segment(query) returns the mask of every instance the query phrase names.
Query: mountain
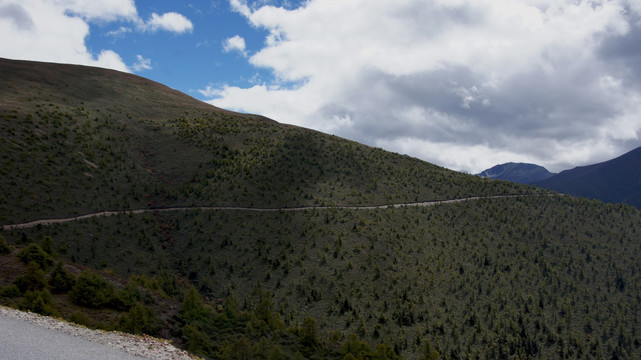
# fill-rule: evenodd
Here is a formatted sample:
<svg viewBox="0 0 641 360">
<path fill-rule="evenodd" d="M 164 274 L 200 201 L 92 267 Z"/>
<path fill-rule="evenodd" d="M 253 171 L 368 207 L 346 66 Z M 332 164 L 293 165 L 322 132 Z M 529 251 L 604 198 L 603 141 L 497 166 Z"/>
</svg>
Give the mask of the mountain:
<svg viewBox="0 0 641 360">
<path fill-rule="evenodd" d="M 213 107 L 162 85 L 134 75 L 80 66 L 1 60 L 0 65 L 3 71 L 0 84 L 4 90 L 0 103 L 2 133 L 0 169 L 0 186 L 9 190 L 0 204 L 0 222 L 11 223 L 50 217 L 61 217 L 111 209 L 187 205 L 215 205 L 270 207 L 377 204 L 410 202 L 515 192 L 511 185 L 482 186 L 483 181 L 405 156 L 401 156 L 307 129 L 280 124 L 260 116 L 233 113 Z"/>
<path fill-rule="evenodd" d="M 615 159 L 596 164 L 567 170 L 547 179 L 533 183 L 535 185 L 562 193 L 570 195 L 596 199 L 610 203 L 626 203 L 641 209 L 641 146 Z"/>
<path fill-rule="evenodd" d="M 511 162 L 503 164 L 497 165 L 478 174 L 477 175 L 485 178 L 509 181 L 521 184 L 527 184 L 543 180 L 555 175 L 543 167 L 538 165 L 526 163 L 516 163 Z"/>
<path fill-rule="evenodd" d="M 7 60 L 0 60 L 0 304 L 58 316 L 89 326 L 166 337 L 182 347 L 205 358 L 304 358 L 317 359 L 480 358 L 641 358 L 641 319 L 633 314 L 641 305 L 641 272 L 636 270 L 641 256 L 639 210 L 629 206 L 558 195 L 539 188 L 459 173 L 412 158 L 257 116 L 218 109 L 155 82 L 134 75 L 81 66 Z"/>
</svg>

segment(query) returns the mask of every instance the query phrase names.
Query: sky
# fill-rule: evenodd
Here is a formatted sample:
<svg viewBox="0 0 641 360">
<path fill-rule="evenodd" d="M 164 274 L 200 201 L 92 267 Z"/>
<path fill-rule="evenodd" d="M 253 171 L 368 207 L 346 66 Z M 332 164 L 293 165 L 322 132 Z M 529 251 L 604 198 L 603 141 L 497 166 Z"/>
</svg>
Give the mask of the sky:
<svg viewBox="0 0 641 360">
<path fill-rule="evenodd" d="M 554 172 L 611 159 L 640 146 L 641 122 L 641 0 L 242 0 L 188 1 L 150 0 L 0 0 L 0 57 L 91 65 L 131 72 L 162 83 L 219 107 L 266 116 L 280 122 L 302 126 L 415 157 L 455 170 L 476 173 L 503 162 L 534 162 Z"/>
</svg>

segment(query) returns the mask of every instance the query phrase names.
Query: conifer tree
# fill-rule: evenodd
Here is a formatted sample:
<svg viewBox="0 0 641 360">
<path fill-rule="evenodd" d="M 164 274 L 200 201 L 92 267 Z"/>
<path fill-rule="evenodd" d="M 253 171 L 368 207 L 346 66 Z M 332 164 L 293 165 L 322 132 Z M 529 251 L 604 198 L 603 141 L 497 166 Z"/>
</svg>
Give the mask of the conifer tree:
<svg viewBox="0 0 641 360">
<path fill-rule="evenodd" d="M 70 290 L 74 286 L 75 280 L 72 274 L 64 268 L 62 263 L 63 262 L 59 261 L 52 272 L 49 280 L 49 284 L 53 293 L 63 293 Z"/>
<path fill-rule="evenodd" d="M 27 291 L 39 291 L 45 288 L 47 284 L 45 278 L 45 273 L 44 272 L 36 261 L 30 261 L 26 268 L 25 274 L 18 277 L 14 282 L 15 284 L 20 290 L 23 293 Z"/>
</svg>

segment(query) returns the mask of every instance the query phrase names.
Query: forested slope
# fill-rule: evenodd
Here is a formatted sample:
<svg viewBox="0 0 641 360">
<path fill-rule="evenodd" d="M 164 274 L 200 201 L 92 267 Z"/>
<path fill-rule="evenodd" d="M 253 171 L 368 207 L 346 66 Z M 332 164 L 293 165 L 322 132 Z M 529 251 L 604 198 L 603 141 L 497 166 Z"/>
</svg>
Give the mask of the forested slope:
<svg viewBox="0 0 641 360">
<path fill-rule="evenodd" d="M 413 358 L 428 338 L 444 358 L 496 358 L 518 355 L 522 358 L 610 357 L 633 358 L 641 355 L 638 318 L 640 282 L 637 264 L 641 251 L 639 244 L 641 223 L 637 209 L 561 196 L 543 196 L 481 200 L 426 207 L 366 210 L 336 210 L 260 213 L 236 211 L 212 211 L 101 218 L 6 233 L 17 244 L 48 235 L 55 239 L 56 249 L 65 257 L 94 268 L 113 269 L 124 277 L 144 273 L 164 285 L 176 277 L 190 281 L 221 312 L 231 300 L 241 309 L 254 309 L 264 293 L 286 324 L 301 324 L 308 316 L 316 320 L 321 338 L 344 342 L 352 332 L 371 343 L 382 342 Z M 212 349 L 220 349 L 222 336 L 201 322 L 201 330 L 210 336 Z M 260 340 L 261 336 L 248 332 L 249 339 Z"/>
<path fill-rule="evenodd" d="M 433 358 L 472 359 L 641 358 L 639 259 L 641 255 L 641 216 L 635 208 L 553 194 L 534 188 L 462 174 L 414 159 L 309 130 L 283 125 L 261 117 L 232 113 L 206 105 L 163 86 L 135 76 L 92 68 L 2 60 L 0 110 L 0 197 L 0 218 L 2 225 L 109 210 L 151 209 L 172 206 L 231 206 L 269 208 L 325 205 L 362 206 L 509 194 L 515 195 L 436 205 L 370 209 L 326 207 L 296 211 L 194 210 L 114 215 L 51 225 L 2 231 L 0 242 L 1 303 L 61 316 L 89 325 L 165 336 L 196 353 L 212 358 L 313 358 L 356 359 Z"/>
</svg>

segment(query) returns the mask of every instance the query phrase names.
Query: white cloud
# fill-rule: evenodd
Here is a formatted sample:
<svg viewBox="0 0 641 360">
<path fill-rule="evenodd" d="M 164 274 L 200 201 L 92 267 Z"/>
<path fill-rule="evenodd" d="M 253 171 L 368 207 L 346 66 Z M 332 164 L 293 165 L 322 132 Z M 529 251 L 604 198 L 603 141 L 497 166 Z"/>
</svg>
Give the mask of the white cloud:
<svg viewBox="0 0 641 360">
<path fill-rule="evenodd" d="M 132 31 L 132 29 L 130 27 L 122 26 L 117 29 L 118 30 L 113 30 L 106 33 L 107 36 L 118 37 L 124 36 L 125 34 L 133 32 Z"/>
<path fill-rule="evenodd" d="M 3 15 L 0 15 L 0 56 L 12 58 L 56 62 L 66 62 L 111 68 L 123 71 L 129 70 L 118 54 L 110 50 L 101 50 L 96 56 L 86 49 L 84 40 L 89 33 L 89 26 L 82 17 L 97 19 L 97 9 L 105 10 L 104 19 L 111 19 L 117 17 L 130 18 L 132 14 L 129 1 L 113 2 L 111 6 L 95 4 L 91 1 L 59 1 L 25 0 L 20 1 L 0 0 L 0 8 Z M 6 12 L 6 8 L 12 11 Z"/>
<path fill-rule="evenodd" d="M 137 12 L 134 0 L 112 0 L 106 1 L 84 0 L 57 0 L 56 3 L 63 7 L 69 12 L 87 19 L 92 20 L 111 21 L 123 18 L 126 18 L 132 20 L 137 17 Z"/>
<path fill-rule="evenodd" d="M 163 30 L 177 33 L 192 32 L 193 24 L 182 15 L 173 12 L 161 15 L 153 14 L 147 23 L 140 19 L 133 0 L 115 0 L 105 1 L 83 0 L 0 0 L 0 56 L 17 59 L 83 64 L 125 71 L 132 71 L 115 51 L 107 49 L 100 49 L 95 53 L 87 48 L 85 42 L 90 30 L 89 22 L 104 23 L 118 21 L 129 22 L 140 30 L 147 31 Z M 123 26 L 106 34 L 110 36 L 121 36 L 133 30 L 129 27 Z M 139 59 L 132 70 L 139 71 L 151 66 L 143 60 Z"/>
<path fill-rule="evenodd" d="M 210 85 L 209 85 L 204 88 L 206 89 L 198 89 L 197 92 L 198 92 L 203 96 L 209 98 L 216 97 L 221 95 L 221 90 L 217 89 Z"/>
<path fill-rule="evenodd" d="M 33 21 L 29 15 L 22 6 L 16 3 L 8 3 L 0 6 L 0 19 L 8 20 L 14 26 L 20 30 L 27 31 L 32 29 L 34 25 Z"/>
<path fill-rule="evenodd" d="M 397 0 L 308 1 L 301 8 L 290 10 L 273 6 L 251 6 L 241 0 L 230 0 L 231 8 L 245 16 L 251 25 L 268 30 L 264 47 L 248 59 L 252 65 L 273 70 L 274 82 L 246 88 L 223 86 L 211 92 L 213 105 L 266 115 L 280 121 L 331 132 L 376 146 L 384 144 L 391 149 L 402 149 L 410 138 L 415 145 L 406 152 L 453 168 L 479 171 L 496 162 L 535 160 L 554 169 L 591 161 L 606 152 L 615 155 L 626 147 L 634 147 L 640 133 L 641 83 L 625 77 L 637 67 L 621 45 L 615 61 L 605 59 L 604 48 L 625 39 L 633 45 L 640 39 L 629 38 L 636 20 L 637 2 L 618 0 L 604 2 L 557 0 Z M 603 79 L 609 78 L 619 86 L 604 86 Z"/>
<path fill-rule="evenodd" d="M 245 1 L 241 0 L 229 0 L 231 8 L 235 11 L 247 17 L 251 16 L 252 11 L 250 9 L 247 5 Z"/>
<path fill-rule="evenodd" d="M 115 52 L 111 50 L 102 50 L 97 57 L 95 61 L 92 65 L 98 66 L 106 68 L 113 69 L 125 72 L 130 72 L 129 68 L 125 65 L 120 55 Z"/>
<path fill-rule="evenodd" d="M 151 64 L 151 59 L 145 58 L 141 55 L 137 54 L 139 55 L 136 55 L 137 61 L 132 66 L 133 71 L 138 72 L 145 70 L 150 70 L 152 69 Z"/>
<path fill-rule="evenodd" d="M 226 52 L 234 52 L 234 51 L 238 52 L 244 56 L 247 56 L 246 47 L 244 38 L 238 35 L 226 39 L 223 43 L 223 51 Z"/>
<path fill-rule="evenodd" d="M 170 12 L 160 15 L 153 13 L 148 21 L 140 24 L 141 29 L 149 31 L 156 31 L 161 30 L 178 33 L 179 34 L 193 31 L 193 25 L 191 21 L 181 14 L 174 12 Z"/>
</svg>

